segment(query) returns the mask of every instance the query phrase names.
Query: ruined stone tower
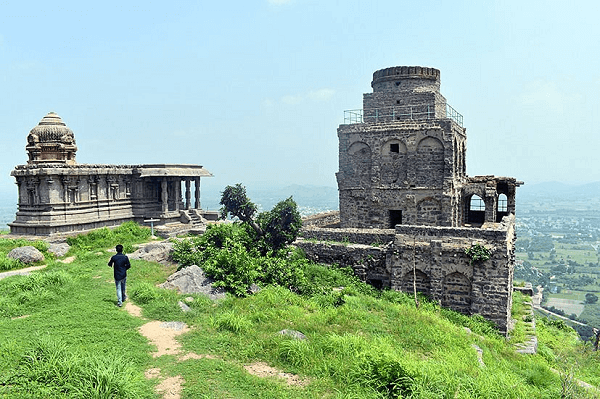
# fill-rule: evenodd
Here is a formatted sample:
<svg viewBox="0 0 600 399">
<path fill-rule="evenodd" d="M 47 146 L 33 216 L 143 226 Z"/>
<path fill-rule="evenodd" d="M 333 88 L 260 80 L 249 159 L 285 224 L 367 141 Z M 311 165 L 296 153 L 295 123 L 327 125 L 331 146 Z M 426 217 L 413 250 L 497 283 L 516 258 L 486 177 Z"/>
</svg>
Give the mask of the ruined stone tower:
<svg viewBox="0 0 600 399">
<path fill-rule="evenodd" d="M 339 222 L 330 215 L 314 218 L 303 230 L 303 240 L 296 243 L 310 258 L 320 262 L 350 266 L 360 278 L 374 285 L 412 293 L 418 291 L 444 306 L 466 314 L 479 314 L 495 323 L 501 333 L 507 333 L 511 316 L 515 231 L 515 191 L 522 182 L 509 177 L 483 176 L 466 176 L 466 132 L 461 115 L 449 106 L 440 92 L 440 70 L 430 68 L 401 66 L 383 69 L 373 73 L 372 92 L 363 95 L 363 110 L 345 111 L 345 123 L 339 126 L 339 170 L 337 174 L 340 212 Z M 471 250 L 484 248 L 487 259 L 478 261 L 471 259 Z"/>
<path fill-rule="evenodd" d="M 339 146 L 339 171 L 337 175 L 340 204 L 341 227 L 380 228 L 392 228 L 398 224 L 455 227 L 465 225 L 480 225 L 485 222 L 499 222 L 502 217 L 514 212 L 515 189 L 518 185 L 515 179 L 490 176 L 467 177 L 465 160 L 466 148 L 466 130 L 462 125 L 462 116 L 447 104 L 440 92 L 440 71 L 434 68 L 401 66 L 382 69 L 373 73 L 372 92 L 363 95 L 363 110 L 346 111 L 345 123 L 338 128 Z"/>
</svg>

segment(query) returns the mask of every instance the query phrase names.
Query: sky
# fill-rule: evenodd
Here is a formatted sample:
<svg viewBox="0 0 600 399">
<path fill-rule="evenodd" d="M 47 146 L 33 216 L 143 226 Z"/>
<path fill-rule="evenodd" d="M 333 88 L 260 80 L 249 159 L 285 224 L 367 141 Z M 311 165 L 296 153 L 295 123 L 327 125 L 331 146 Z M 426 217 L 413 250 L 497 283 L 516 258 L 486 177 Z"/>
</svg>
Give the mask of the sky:
<svg viewBox="0 0 600 399">
<path fill-rule="evenodd" d="M 362 108 L 362 94 L 370 92 L 373 71 L 400 65 L 433 67 L 441 70 L 441 91 L 450 105 L 463 115 L 467 134 L 467 173 L 472 176 L 490 174 L 515 177 L 529 184 L 550 181 L 582 183 L 600 180 L 598 120 L 600 116 L 600 1 L 582 1 L 330 1 L 326 0 L 138 1 L 68 2 L 0 1 L 0 191 L 17 191 L 9 171 L 28 160 L 25 149 L 27 133 L 49 112 L 54 110 L 75 133 L 78 163 L 116 164 L 181 163 L 204 165 L 215 177 L 203 180 L 203 186 L 221 187 L 240 182 L 248 186 L 322 185 L 335 187 L 338 167 L 337 126 L 343 122 L 344 110 Z"/>
</svg>

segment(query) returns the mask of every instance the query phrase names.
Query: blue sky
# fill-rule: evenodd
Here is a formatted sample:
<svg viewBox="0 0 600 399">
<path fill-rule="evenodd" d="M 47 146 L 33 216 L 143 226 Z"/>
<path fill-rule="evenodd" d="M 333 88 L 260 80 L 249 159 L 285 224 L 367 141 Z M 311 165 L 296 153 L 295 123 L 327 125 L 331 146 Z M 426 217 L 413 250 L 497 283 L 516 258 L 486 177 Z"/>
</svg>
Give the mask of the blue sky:
<svg viewBox="0 0 600 399">
<path fill-rule="evenodd" d="M 0 2 L 0 191 L 17 190 L 9 174 L 14 165 L 26 163 L 26 136 L 48 111 L 56 111 L 76 134 L 78 162 L 125 164 L 156 163 L 190 163 L 203 165 L 216 175 L 202 184 L 218 187 L 240 182 L 248 186 L 302 184 L 336 186 L 337 156 L 337 126 L 343 122 L 343 110 L 362 107 L 362 93 L 369 92 L 373 71 L 393 65 L 419 65 L 441 69 L 442 94 L 463 117 L 468 136 L 467 169 L 469 175 L 491 174 L 515 177 L 529 184 L 545 181 L 587 182 L 600 180 L 598 121 L 600 114 L 600 31 L 598 2 L 530 1 L 354 1 L 270 0 L 215 2 L 109 1 L 99 2 Z"/>
</svg>

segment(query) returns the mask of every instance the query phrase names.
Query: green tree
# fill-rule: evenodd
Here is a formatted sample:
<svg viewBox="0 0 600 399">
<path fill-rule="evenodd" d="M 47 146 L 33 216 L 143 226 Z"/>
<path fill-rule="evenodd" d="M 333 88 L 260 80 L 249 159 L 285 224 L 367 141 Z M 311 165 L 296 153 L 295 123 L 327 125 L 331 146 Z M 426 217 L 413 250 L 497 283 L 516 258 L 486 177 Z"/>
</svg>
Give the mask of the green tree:
<svg viewBox="0 0 600 399">
<path fill-rule="evenodd" d="M 271 251 L 278 251 L 295 240 L 302 225 L 302 221 L 295 202 L 292 197 L 280 202 L 270 211 L 261 213 L 255 217 L 257 210 L 257 206 L 247 197 L 245 187 L 238 183 L 234 186 L 228 186 L 224 189 L 220 203 L 222 205 L 221 212 L 221 217 L 226 218 L 230 215 L 238 218 L 241 222 L 251 226 L 255 233 L 258 246 L 263 255 Z"/>
<path fill-rule="evenodd" d="M 251 226 L 259 237 L 263 237 L 263 232 L 259 225 L 255 222 L 254 217 L 257 211 L 257 207 L 247 196 L 245 187 L 239 183 L 234 186 L 227 186 L 222 193 L 220 204 L 221 205 L 220 214 L 221 218 L 225 219 L 230 215 Z"/>
<path fill-rule="evenodd" d="M 260 213 L 257 220 L 264 233 L 263 238 L 267 248 L 276 251 L 291 243 L 295 240 L 302 225 L 302 221 L 295 202 L 291 196 L 285 200 L 279 202 L 271 211 Z"/>
<path fill-rule="evenodd" d="M 598 300 L 598 296 L 595 296 L 597 295 L 591 293 L 587 293 L 585 296 L 585 303 L 589 304 L 593 304 L 597 302 Z"/>
</svg>

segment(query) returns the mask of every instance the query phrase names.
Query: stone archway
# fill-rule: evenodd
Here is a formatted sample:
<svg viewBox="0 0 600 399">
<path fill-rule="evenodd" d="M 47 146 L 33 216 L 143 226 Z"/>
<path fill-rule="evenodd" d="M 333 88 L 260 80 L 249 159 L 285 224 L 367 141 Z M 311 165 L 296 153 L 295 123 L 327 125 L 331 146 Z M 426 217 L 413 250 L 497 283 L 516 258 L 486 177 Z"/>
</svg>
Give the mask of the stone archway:
<svg viewBox="0 0 600 399">
<path fill-rule="evenodd" d="M 349 147 L 348 152 L 350 163 L 350 169 L 348 171 L 355 181 L 359 181 L 362 183 L 370 183 L 371 177 L 372 153 L 371 149 L 365 142 L 355 142 Z"/>
<path fill-rule="evenodd" d="M 416 182 L 417 186 L 421 187 L 442 188 L 444 177 L 444 147 L 441 141 L 433 137 L 426 137 L 420 141 L 417 147 L 416 168 Z"/>
<path fill-rule="evenodd" d="M 416 270 L 415 272 L 411 271 L 407 272 L 403 277 L 402 282 L 402 291 L 407 292 L 413 292 L 414 288 L 414 283 L 416 283 L 416 288 L 417 292 L 424 294 L 429 296 L 431 292 L 431 284 L 429 276 L 425 273 L 420 270 Z"/>
<path fill-rule="evenodd" d="M 465 314 L 470 314 L 471 306 L 471 299 L 472 285 L 470 280 L 463 274 L 458 272 L 454 272 L 446 276 L 443 281 L 442 306 L 446 307 Z"/>
</svg>

